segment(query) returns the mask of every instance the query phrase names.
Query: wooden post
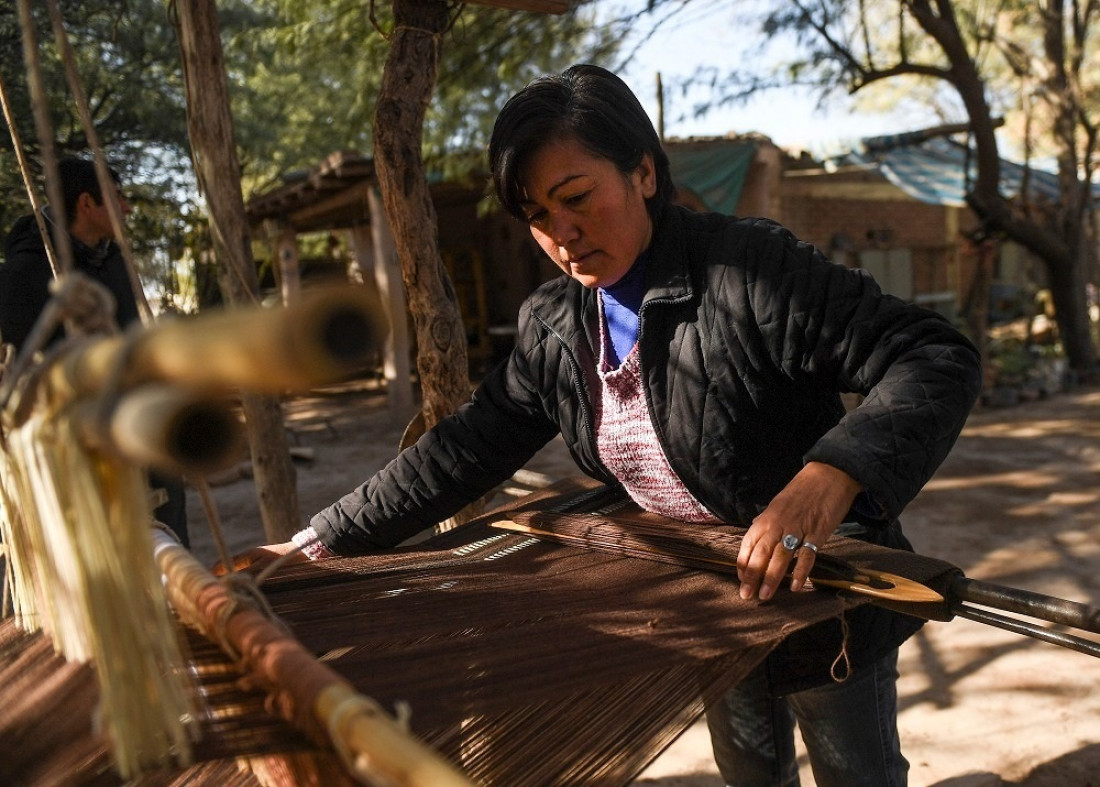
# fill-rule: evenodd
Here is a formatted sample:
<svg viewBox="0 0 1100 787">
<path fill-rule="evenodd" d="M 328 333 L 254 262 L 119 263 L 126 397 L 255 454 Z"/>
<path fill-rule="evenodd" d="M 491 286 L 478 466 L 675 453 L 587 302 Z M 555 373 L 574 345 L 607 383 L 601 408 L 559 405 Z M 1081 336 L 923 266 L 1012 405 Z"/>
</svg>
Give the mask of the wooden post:
<svg viewBox="0 0 1100 787">
<path fill-rule="evenodd" d="M 383 373 L 387 388 L 388 403 L 395 416 L 404 419 L 411 417 L 414 404 L 411 381 L 410 347 L 407 320 L 407 304 L 393 237 L 380 198 L 373 187 L 366 192 L 371 214 L 371 231 L 372 241 L 370 256 L 373 262 L 373 275 L 379 291 L 390 329 L 385 345 L 383 357 Z"/>
<path fill-rule="evenodd" d="M 283 225 L 279 232 L 276 245 L 278 265 L 280 273 L 280 291 L 283 304 L 288 306 L 298 302 L 301 296 L 300 258 L 297 242 L 297 234 L 293 227 Z"/>
<path fill-rule="evenodd" d="M 663 142 L 665 138 L 664 117 L 664 93 L 662 76 L 659 70 L 656 74 L 657 119 L 657 124 L 658 138 Z"/>
<path fill-rule="evenodd" d="M 358 224 L 346 230 L 346 239 L 351 255 L 347 270 L 348 280 L 357 285 L 364 285 L 369 281 L 373 281 L 373 269 L 374 263 L 371 248 L 371 233 L 369 225 Z"/>
<path fill-rule="evenodd" d="M 229 305 L 245 305 L 258 301 L 258 282 L 250 246 L 250 232 L 240 185 L 240 166 L 237 158 L 217 11 L 214 0 L 195 0 L 173 5 L 178 16 L 181 57 L 186 79 L 189 131 L 198 182 L 206 198 L 221 288 Z M 261 518 L 268 541 L 286 542 L 301 526 L 295 470 L 292 463 L 279 398 L 246 394 L 241 396 L 248 432 Z"/>
</svg>

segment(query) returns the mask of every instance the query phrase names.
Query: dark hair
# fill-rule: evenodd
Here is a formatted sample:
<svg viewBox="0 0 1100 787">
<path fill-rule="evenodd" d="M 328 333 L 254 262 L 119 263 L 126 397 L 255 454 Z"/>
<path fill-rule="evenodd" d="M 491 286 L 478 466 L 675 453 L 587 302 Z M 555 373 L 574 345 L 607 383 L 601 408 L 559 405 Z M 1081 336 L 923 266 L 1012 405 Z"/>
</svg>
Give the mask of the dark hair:
<svg viewBox="0 0 1100 787">
<path fill-rule="evenodd" d="M 103 198 L 96 172 L 94 162 L 78 157 L 65 157 L 58 162 L 59 177 L 62 190 L 66 221 L 70 222 L 75 218 L 77 203 L 81 194 L 86 193 L 90 194 L 98 205 L 102 204 Z M 114 169 L 108 168 L 110 174 L 116 184 L 120 183 L 120 177 Z"/>
<path fill-rule="evenodd" d="M 668 157 L 651 122 L 637 98 L 618 76 L 595 65 L 577 64 L 558 75 L 543 76 L 531 82 L 508 100 L 496 119 L 489 147 L 490 170 L 498 198 L 508 212 L 522 220 L 523 186 L 520 182 L 520 174 L 528 159 L 550 141 L 557 138 L 574 138 L 592 154 L 611 161 L 623 175 L 635 172 L 647 152 L 653 156 L 657 186 L 655 195 L 647 200 L 647 210 L 655 218 L 662 207 L 674 198 L 676 192 L 670 174 Z"/>
</svg>

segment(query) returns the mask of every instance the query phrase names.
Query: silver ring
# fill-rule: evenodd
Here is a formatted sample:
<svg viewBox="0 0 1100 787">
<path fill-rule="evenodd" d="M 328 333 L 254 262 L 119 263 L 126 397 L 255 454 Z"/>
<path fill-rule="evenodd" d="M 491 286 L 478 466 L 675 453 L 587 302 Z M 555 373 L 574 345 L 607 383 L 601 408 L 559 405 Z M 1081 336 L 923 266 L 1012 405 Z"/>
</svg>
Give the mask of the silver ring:
<svg viewBox="0 0 1100 787">
<path fill-rule="evenodd" d="M 786 534 L 781 541 L 782 546 L 786 549 L 793 552 L 793 551 L 797 550 L 802 542 L 800 538 L 793 534 Z"/>
<path fill-rule="evenodd" d="M 802 548 L 807 548 L 811 550 L 815 555 L 818 551 L 818 547 L 814 544 L 807 541 L 803 541 L 801 545 Z"/>
</svg>

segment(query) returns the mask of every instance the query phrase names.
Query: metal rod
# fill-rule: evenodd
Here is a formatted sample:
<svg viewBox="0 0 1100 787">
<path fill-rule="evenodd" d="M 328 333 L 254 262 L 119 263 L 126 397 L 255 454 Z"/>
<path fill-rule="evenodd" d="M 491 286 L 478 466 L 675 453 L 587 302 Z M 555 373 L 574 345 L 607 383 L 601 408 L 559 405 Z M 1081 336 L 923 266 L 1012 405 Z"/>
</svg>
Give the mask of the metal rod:
<svg viewBox="0 0 1100 787">
<path fill-rule="evenodd" d="M 1082 603 L 1070 601 L 1034 592 L 975 580 L 960 576 L 952 582 L 948 594 L 953 612 L 957 612 L 961 602 L 969 602 L 983 606 L 1012 612 L 1095 633 L 1100 634 L 1100 610 Z"/>
<path fill-rule="evenodd" d="M 990 611 L 979 609 L 960 603 L 954 610 L 955 614 L 961 617 L 990 625 L 1012 632 L 1021 634 L 1050 643 L 1062 646 L 1078 652 L 1100 658 L 1100 644 L 1092 641 L 1061 632 L 1053 631 L 1031 623 L 1007 617 Z"/>
</svg>

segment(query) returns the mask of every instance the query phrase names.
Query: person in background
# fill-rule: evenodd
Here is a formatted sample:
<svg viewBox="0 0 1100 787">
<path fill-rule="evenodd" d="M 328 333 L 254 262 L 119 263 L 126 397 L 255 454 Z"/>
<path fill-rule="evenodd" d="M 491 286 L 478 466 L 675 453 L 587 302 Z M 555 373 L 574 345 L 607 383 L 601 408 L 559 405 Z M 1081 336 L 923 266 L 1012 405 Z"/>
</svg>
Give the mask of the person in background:
<svg viewBox="0 0 1100 787">
<path fill-rule="evenodd" d="M 115 240 L 108 207 L 102 193 L 93 162 L 69 156 L 58 162 L 58 169 L 64 203 L 60 212 L 48 205 L 43 208 L 43 218 L 53 237 L 67 230 L 71 243 L 74 269 L 102 285 L 114 299 L 114 323 L 122 329 L 139 319 L 138 305 L 120 249 Z M 53 277 L 44 242 L 34 215 L 30 214 L 17 219 L 4 241 L 4 263 L 0 267 L 0 340 L 21 350 L 51 296 L 50 286 Z M 184 488 L 179 480 L 151 472 L 150 480 L 153 490 L 163 490 L 168 499 L 153 512 L 157 520 L 168 526 L 184 546 L 189 546 Z M 120 177 L 111 169 L 120 206 L 124 217 L 131 209 L 119 188 Z M 63 338 L 64 330 L 59 327 L 47 341 L 47 346 Z"/>
<path fill-rule="evenodd" d="M 729 523 L 747 528 L 737 561 L 741 599 L 767 601 L 785 583 L 800 591 L 821 547 L 834 533 L 909 550 L 897 517 L 947 456 L 981 388 L 980 359 L 974 347 L 942 316 L 884 294 L 866 272 L 839 266 L 771 220 L 692 212 L 675 204 L 668 159 L 639 101 L 616 75 L 592 65 L 577 65 L 558 75 L 537 79 L 507 101 L 496 122 L 489 149 L 491 174 L 501 205 L 524 224 L 564 275 L 537 288 L 521 308 L 516 348 L 482 382 L 469 401 L 357 489 L 317 514 L 293 542 L 257 548 L 239 561 L 258 565 L 281 555 L 315 559 L 387 548 L 447 517 L 509 477 L 558 433 L 585 474 L 623 489 L 643 508 L 686 523 Z M 706 710 L 717 766 L 728 785 L 797 785 L 793 729 L 797 719 L 819 787 L 902 785 L 909 771 L 897 733 L 897 647 L 921 625 L 919 620 L 869 605 L 788 636 L 750 676 Z M 849 391 L 865 396 L 860 407 L 846 413 L 839 395 Z M 846 647 L 850 673 L 832 678 L 831 666 Z"/>
</svg>

